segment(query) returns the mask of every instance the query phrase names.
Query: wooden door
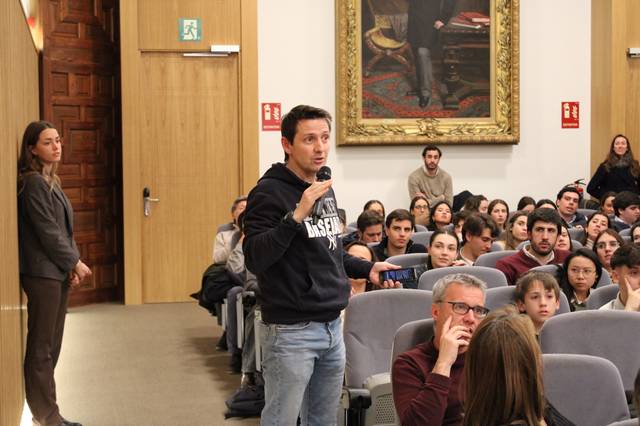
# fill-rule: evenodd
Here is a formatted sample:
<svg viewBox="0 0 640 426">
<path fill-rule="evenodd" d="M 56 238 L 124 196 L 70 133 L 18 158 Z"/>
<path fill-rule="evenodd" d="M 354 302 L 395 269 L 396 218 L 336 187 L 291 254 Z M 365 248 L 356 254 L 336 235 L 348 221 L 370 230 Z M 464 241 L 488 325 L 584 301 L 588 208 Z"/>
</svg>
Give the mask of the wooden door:
<svg viewBox="0 0 640 426">
<path fill-rule="evenodd" d="M 152 303 L 190 300 L 189 294 L 199 289 L 202 272 L 211 262 L 213 242 L 217 226 L 228 221 L 231 202 L 256 181 L 246 182 L 246 166 L 256 166 L 251 175 L 257 176 L 257 156 L 246 163 L 247 154 L 257 149 L 257 139 L 251 143 L 252 149 L 243 144 L 244 133 L 240 124 L 244 108 L 251 104 L 257 107 L 257 91 L 250 103 L 243 92 L 242 53 L 221 57 L 205 56 L 212 44 L 242 44 L 241 5 L 254 3 L 243 0 L 219 0 L 213 3 L 206 0 L 137 0 L 121 5 L 122 38 L 131 41 L 122 52 L 125 221 L 125 266 L 127 303 Z M 200 19 L 202 35 L 201 41 L 180 42 L 178 31 L 179 19 Z M 146 187 L 150 198 L 160 200 L 150 203 L 148 215 L 144 213 L 144 191 Z M 188 57 L 185 53 L 202 55 Z"/>
<path fill-rule="evenodd" d="M 78 289 L 70 292 L 70 306 L 98 302 L 122 300 L 122 218 L 121 143 L 119 101 L 118 0 L 41 0 L 40 4 L 44 37 L 41 74 L 41 106 L 43 118 L 54 123 L 63 138 L 64 144 L 62 162 L 58 170 L 64 191 L 70 199 L 74 208 L 75 236 L 83 261 L 91 267 L 94 275 Z"/>
</svg>

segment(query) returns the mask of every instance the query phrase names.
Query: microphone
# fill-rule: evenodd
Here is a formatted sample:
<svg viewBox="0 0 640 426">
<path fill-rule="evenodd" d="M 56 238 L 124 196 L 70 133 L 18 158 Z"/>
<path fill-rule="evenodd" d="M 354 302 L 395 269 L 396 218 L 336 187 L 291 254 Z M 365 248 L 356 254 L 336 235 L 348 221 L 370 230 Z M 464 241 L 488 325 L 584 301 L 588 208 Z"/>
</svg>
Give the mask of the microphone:
<svg viewBox="0 0 640 426">
<path fill-rule="evenodd" d="M 317 224 L 319 219 L 322 215 L 324 204 L 325 197 L 326 193 L 315 201 L 312 211 L 312 223 Z M 331 169 L 327 166 L 322 166 L 319 170 L 316 175 L 316 181 L 325 181 L 331 179 Z"/>
</svg>

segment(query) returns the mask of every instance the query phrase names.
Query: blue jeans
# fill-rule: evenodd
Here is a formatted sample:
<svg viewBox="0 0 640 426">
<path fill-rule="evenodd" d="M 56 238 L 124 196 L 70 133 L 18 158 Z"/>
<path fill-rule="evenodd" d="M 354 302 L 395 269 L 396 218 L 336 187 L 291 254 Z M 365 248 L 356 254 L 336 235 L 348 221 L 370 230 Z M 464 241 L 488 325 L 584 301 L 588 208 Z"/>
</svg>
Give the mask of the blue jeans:
<svg viewBox="0 0 640 426">
<path fill-rule="evenodd" d="M 261 342 L 263 349 L 263 375 L 265 382 L 265 406 L 261 415 L 261 426 L 295 426 L 299 414 L 302 426 L 310 425 L 327 426 L 336 424 L 345 366 L 345 351 L 342 333 L 342 319 L 338 318 L 328 323 L 306 322 L 288 325 L 282 324 L 261 324 Z"/>
</svg>

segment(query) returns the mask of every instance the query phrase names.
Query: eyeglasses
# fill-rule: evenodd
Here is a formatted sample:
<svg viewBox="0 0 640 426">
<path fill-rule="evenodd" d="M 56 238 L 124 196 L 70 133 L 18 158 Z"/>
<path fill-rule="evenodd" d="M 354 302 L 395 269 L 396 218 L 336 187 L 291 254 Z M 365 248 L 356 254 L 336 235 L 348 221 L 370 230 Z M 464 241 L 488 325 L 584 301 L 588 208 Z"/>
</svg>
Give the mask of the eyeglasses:
<svg viewBox="0 0 640 426">
<path fill-rule="evenodd" d="M 452 305 L 452 309 L 454 313 L 461 315 L 465 315 L 471 310 L 472 310 L 476 318 L 483 318 L 491 311 L 487 308 L 482 306 L 476 306 L 472 307 L 463 302 L 446 302 Z"/>
<path fill-rule="evenodd" d="M 614 249 L 619 247 L 620 245 L 618 241 L 611 241 L 607 242 L 600 242 L 595 245 L 596 249 L 605 249 L 607 246 Z"/>
<path fill-rule="evenodd" d="M 590 268 L 571 268 L 570 267 L 569 272 L 576 275 L 582 274 L 586 276 L 589 276 L 595 273 L 595 270 Z"/>
<path fill-rule="evenodd" d="M 421 210 L 426 210 L 428 209 L 428 205 L 416 205 L 415 204 L 414 209 Z"/>
</svg>

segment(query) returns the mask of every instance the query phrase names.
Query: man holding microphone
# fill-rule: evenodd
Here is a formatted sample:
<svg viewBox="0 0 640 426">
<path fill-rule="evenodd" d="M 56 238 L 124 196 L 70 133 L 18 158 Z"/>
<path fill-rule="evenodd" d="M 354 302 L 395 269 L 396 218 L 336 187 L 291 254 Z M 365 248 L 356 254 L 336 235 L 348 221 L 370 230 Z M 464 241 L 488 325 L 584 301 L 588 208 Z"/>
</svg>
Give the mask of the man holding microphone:
<svg viewBox="0 0 640 426">
<path fill-rule="evenodd" d="M 373 264 L 346 254 L 342 247 L 337 205 L 328 168 L 324 168 L 318 179 L 316 175 L 325 166 L 330 148 L 331 114 L 321 109 L 300 104 L 283 117 L 281 145 L 285 153 L 285 163 L 275 163 L 263 176 L 249 195 L 244 222 L 245 238 L 243 244 L 247 268 L 257 275 L 260 288 L 258 300 L 262 313 L 263 374 L 265 381 L 265 406 L 262 412 L 261 425 L 295 425 L 299 414 L 302 425 L 335 425 L 344 372 L 345 354 L 340 313 L 348 303 L 350 287 L 347 277 L 366 278 L 381 287 L 399 286 L 399 283 L 379 282 L 379 272 L 398 267 L 382 262 Z M 314 209 L 315 203 L 320 203 L 320 208 Z"/>
</svg>

